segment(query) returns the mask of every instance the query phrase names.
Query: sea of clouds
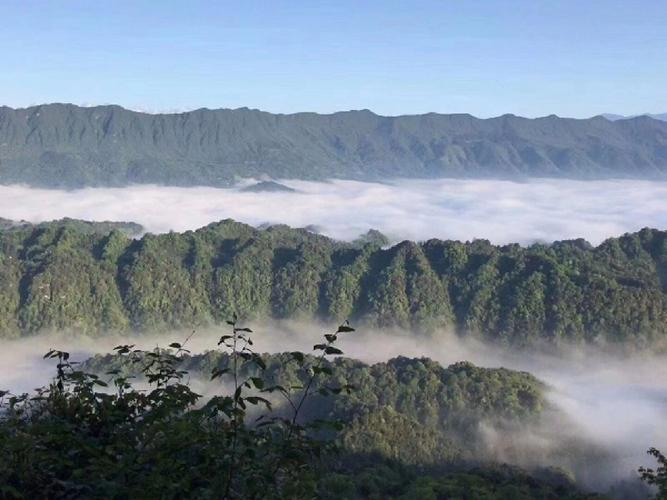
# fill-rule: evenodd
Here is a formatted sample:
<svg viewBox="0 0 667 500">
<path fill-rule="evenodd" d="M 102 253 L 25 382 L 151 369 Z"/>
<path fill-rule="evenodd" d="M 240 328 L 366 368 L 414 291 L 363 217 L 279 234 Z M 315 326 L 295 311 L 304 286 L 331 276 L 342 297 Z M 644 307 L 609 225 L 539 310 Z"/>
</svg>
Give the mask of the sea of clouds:
<svg viewBox="0 0 667 500">
<path fill-rule="evenodd" d="M 514 242 L 525 244 L 583 237 L 596 244 L 607 238 L 646 227 L 667 228 L 667 182 L 632 180 L 581 181 L 546 179 L 534 179 L 523 182 L 488 180 L 431 179 L 427 180 L 393 180 L 383 183 L 335 180 L 324 182 L 285 180 L 280 182 L 297 192 L 244 192 L 242 188 L 256 181 L 247 178 L 234 188 L 192 187 L 188 188 L 141 185 L 122 188 L 89 188 L 77 190 L 57 190 L 37 189 L 18 185 L 0 186 L 0 218 L 38 222 L 66 217 L 91 220 L 134 221 L 155 233 L 196 229 L 214 221 L 229 218 L 254 225 L 281 223 L 296 227 L 315 226 L 319 232 L 338 239 L 351 240 L 370 229 L 379 229 L 394 242 L 405 239 L 424 240 L 431 238 L 467 240 L 481 237 L 500 244 Z"/>
<path fill-rule="evenodd" d="M 423 240 L 434 238 L 468 240 L 481 237 L 497 243 L 549 241 L 583 237 L 596 245 L 608 237 L 647 227 L 667 229 L 667 182 L 628 180 L 585 181 L 534 179 L 523 182 L 480 180 L 393 180 L 381 183 L 334 180 L 329 182 L 279 181 L 297 192 L 244 192 L 243 188 L 257 181 L 248 179 L 229 189 L 202 187 L 186 188 L 142 185 L 119 188 L 89 188 L 77 190 L 48 190 L 16 185 L 0 187 L 0 218 L 38 222 L 68 217 L 89 220 L 135 221 L 154 233 L 195 229 L 227 217 L 254 225 L 281 223 L 296 227 L 317 226 L 319 231 L 334 238 L 350 240 L 372 228 L 381 230 L 394 242 L 404 239 Z M 582 349 L 556 355 L 516 353 L 447 335 L 431 340 L 403 332 L 360 332 L 342 344 L 346 354 L 369 362 L 383 361 L 397 355 L 416 356 L 426 355 L 444 364 L 466 359 L 482 366 L 500 366 L 532 372 L 549 385 L 549 399 L 562 417 L 538 429 L 523 429 L 515 435 L 498 435 L 493 428 L 487 431 L 490 446 L 499 459 L 523 465 L 537 462 L 554 463 L 553 452 L 565 438 L 583 436 L 593 445 L 610 451 L 606 462 L 555 460 L 566 469 L 577 471 L 581 482 L 600 487 L 619 479 L 636 476 L 636 466 L 652 463 L 644 452 L 650 445 L 667 449 L 667 430 L 663 424 L 667 408 L 667 358 L 655 355 L 618 356 Z M 128 339 L 110 337 L 91 339 L 53 335 L 4 342 L 0 354 L 0 389 L 29 390 L 46 382 L 54 370 L 41 356 L 49 348 L 77 348 L 73 356 L 81 360 L 96 352 L 105 352 Z M 308 348 L 319 325 L 286 324 L 256 325 L 258 331 L 272 331 L 257 344 L 262 351 L 278 351 Z M 192 340 L 194 353 L 214 345 L 214 332 L 201 332 Z M 146 337 L 132 340 L 149 345 L 164 344 L 180 338 Z"/>
</svg>

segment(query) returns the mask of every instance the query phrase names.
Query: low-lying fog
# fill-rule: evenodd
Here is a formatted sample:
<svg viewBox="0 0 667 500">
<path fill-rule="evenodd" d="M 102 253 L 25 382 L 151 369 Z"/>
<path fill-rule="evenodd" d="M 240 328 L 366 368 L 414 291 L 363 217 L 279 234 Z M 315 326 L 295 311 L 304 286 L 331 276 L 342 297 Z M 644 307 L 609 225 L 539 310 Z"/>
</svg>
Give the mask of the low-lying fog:
<svg viewBox="0 0 667 500">
<path fill-rule="evenodd" d="M 340 180 L 328 182 L 278 181 L 297 192 L 245 192 L 241 189 L 256 182 L 244 179 L 236 188 L 222 189 L 204 187 L 184 188 L 139 185 L 125 188 L 92 188 L 70 191 L 36 189 L 23 186 L 0 186 L 0 218 L 38 222 L 66 217 L 90 220 L 135 221 L 154 233 L 194 229 L 227 217 L 251 224 L 284 223 L 294 227 L 318 226 L 323 234 L 348 241 L 374 227 L 394 240 L 439 238 L 466 240 L 484 238 L 496 243 L 547 241 L 583 237 L 596 244 L 606 238 L 645 227 L 667 228 L 667 182 L 626 180 L 586 181 L 535 179 L 524 182 L 436 179 L 430 180 L 396 180 L 381 184 Z M 644 451 L 652 445 L 667 450 L 667 426 L 663 425 L 667 409 L 667 358 L 639 354 L 627 358 L 586 350 L 574 350 L 556 355 L 509 352 L 446 334 L 437 341 L 402 333 L 353 333 L 341 343 L 346 355 L 370 362 L 382 361 L 398 355 L 431 357 L 445 365 L 465 359 L 481 366 L 502 366 L 531 372 L 549 385 L 549 400 L 560 410 L 544 427 L 499 436 L 493 428 L 486 431 L 492 456 L 521 465 L 560 465 L 574 472 L 583 483 L 603 488 L 619 478 L 636 477 L 637 466 L 652 463 Z M 51 363 L 41 360 L 41 355 L 51 347 L 73 351 L 73 358 L 84 359 L 95 352 L 105 352 L 128 339 L 106 337 L 99 339 L 52 336 L 3 342 L 0 351 L 0 390 L 27 391 L 47 382 L 53 372 Z M 260 350 L 271 352 L 298 349 L 307 350 L 322 329 L 317 325 L 255 325 Z M 582 463 L 576 456 L 555 458 L 551 451 L 569 439 L 580 440 L 582 435 L 590 445 L 608 450 L 611 455 Z M 190 345 L 194 353 L 215 346 L 214 333 L 199 332 Z M 142 337 L 137 343 L 163 346 L 182 337 Z"/>
<path fill-rule="evenodd" d="M 236 188 L 224 189 L 205 187 L 182 188 L 141 185 L 124 188 L 90 188 L 70 191 L 35 189 L 23 186 L 0 186 L 0 218 L 38 222 L 66 217 L 93 220 L 134 221 L 154 233 L 195 229 L 214 221 L 229 218 L 255 225 L 267 223 L 283 223 L 294 227 L 317 226 L 322 233 L 338 239 L 350 240 L 372 228 L 382 231 L 394 242 L 404 239 L 421 240 L 432 238 L 467 240 L 482 237 L 496 243 L 547 241 L 584 237 L 595 244 L 610 236 L 646 227 L 667 228 L 667 182 L 627 180 L 587 181 L 534 179 L 523 182 L 480 180 L 431 179 L 426 180 L 396 180 L 380 183 L 335 180 L 330 182 L 278 181 L 297 192 L 245 192 L 241 189 L 256 182 L 252 180 L 242 180 Z"/>
<path fill-rule="evenodd" d="M 548 398 L 559 412 L 546 414 L 543 425 L 500 434 L 493 428 L 485 429 L 489 456 L 522 466 L 555 465 L 570 471 L 586 486 L 604 490 L 618 481 L 637 477 L 636 470 L 639 465 L 653 465 L 645 451 L 652 446 L 667 449 L 667 427 L 663 424 L 667 411 L 667 357 L 640 354 L 630 357 L 596 351 L 589 348 L 563 350 L 556 354 L 517 352 L 491 347 L 472 339 L 462 339 L 447 333 L 431 338 L 413 335 L 408 332 L 384 332 L 364 331 L 345 335 L 339 343 L 346 355 L 369 363 L 383 361 L 401 355 L 413 357 L 428 356 L 446 366 L 456 361 L 467 360 L 484 367 L 504 367 L 531 372 L 549 385 Z M 168 345 L 171 341 L 181 341 L 187 334 L 175 332 L 159 336 L 79 338 L 55 335 L 5 342 L 0 353 L 0 388 L 12 388 L 14 392 L 27 391 L 48 381 L 53 374 L 53 362 L 41 360 L 42 354 L 51 347 L 73 351 L 73 358 L 81 360 L 96 352 L 109 352 L 114 345 L 131 342 L 143 348 Z M 307 351 L 325 330 L 321 325 L 289 322 L 253 325 L 257 350 L 262 352 Z M 198 331 L 187 346 L 195 353 L 214 348 L 220 330 Z M 564 453 L 562 449 L 569 441 L 590 449 L 590 457 Z"/>
</svg>

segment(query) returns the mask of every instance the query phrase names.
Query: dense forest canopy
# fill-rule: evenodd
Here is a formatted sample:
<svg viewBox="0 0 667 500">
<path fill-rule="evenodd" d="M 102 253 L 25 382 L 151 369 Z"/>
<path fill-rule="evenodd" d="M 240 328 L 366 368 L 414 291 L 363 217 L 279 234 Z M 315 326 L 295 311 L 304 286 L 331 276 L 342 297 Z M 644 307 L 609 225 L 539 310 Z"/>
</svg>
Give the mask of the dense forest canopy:
<svg viewBox="0 0 667 500">
<path fill-rule="evenodd" d="M 0 450 L 5 458 L 0 464 L 0 493 L 3 498 L 44 497 L 129 497 L 268 498 L 598 498 L 580 491 L 564 471 L 549 468 L 526 471 L 497 463 L 481 447 L 480 422 L 525 426 L 540 419 L 545 406 L 544 386 L 529 374 L 503 369 L 485 369 L 463 362 L 445 368 L 428 359 L 397 358 L 371 366 L 338 356 L 344 353 L 334 346 L 339 336 L 355 332 L 346 322 L 313 347 L 313 356 L 298 351 L 264 356 L 252 350 L 252 330 L 230 321 L 232 333 L 220 336 L 219 349 L 195 356 L 186 347 L 188 340 L 150 351 L 136 350 L 133 345 L 117 346 L 113 355 L 98 356 L 82 364 L 72 360 L 67 352 L 51 350 L 44 357 L 57 361 L 55 380 L 32 396 L 0 391 Z M 204 397 L 193 390 L 190 376 L 209 381 Z"/>
<path fill-rule="evenodd" d="M 189 328 L 219 322 L 233 313 L 242 318 L 316 318 L 335 322 L 351 317 L 359 325 L 408 328 L 429 333 L 447 329 L 508 344 L 527 345 L 539 341 L 631 342 L 643 346 L 667 335 L 667 232 L 649 229 L 608 240 L 594 248 L 581 239 L 522 247 L 518 245 L 495 246 L 484 240 L 468 242 L 447 241 L 403 242 L 385 249 L 373 238 L 352 243 L 339 242 L 307 231 L 280 226 L 258 229 L 228 219 L 193 231 L 130 238 L 121 231 L 97 232 L 72 221 L 4 228 L 0 232 L 0 335 L 12 338 L 43 331 L 68 330 L 93 335 L 113 331 Z"/>
<path fill-rule="evenodd" d="M 86 221 L 77 219 L 65 218 L 59 222 L 83 233 L 92 233 L 105 235 L 114 230 L 116 230 L 131 237 L 137 237 L 142 235 L 145 231 L 143 227 L 139 224 L 132 222 L 98 221 Z M 0 230 L 14 229 L 22 227 L 34 227 L 38 228 L 43 227 L 48 227 L 51 223 L 45 222 L 34 224 L 24 220 L 16 221 L 0 217 Z"/>
<path fill-rule="evenodd" d="M 52 187 L 119 186 L 135 183 L 226 186 L 237 177 L 255 177 L 265 174 L 275 178 L 323 179 L 332 178 L 375 180 L 391 177 L 525 177 L 529 176 L 583 178 L 633 177 L 638 178 L 664 177 L 667 172 L 667 123 L 644 116 L 613 122 L 601 116 L 579 120 L 552 116 L 530 119 L 509 115 L 482 120 L 466 114 L 443 115 L 434 113 L 392 117 L 380 116 L 366 110 L 320 115 L 315 113 L 275 114 L 248 109 L 203 109 L 177 114 L 149 114 L 131 111 L 117 106 L 80 107 L 68 104 L 50 104 L 21 109 L 0 107 L 0 182 Z"/>
<path fill-rule="evenodd" d="M 336 358 L 321 365 L 331 372 L 326 384 L 337 387 L 353 386 L 353 392 L 339 394 L 334 398 L 319 395 L 315 388 L 313 396 L 302 410 L 304 420 L 324 419 L 345 421 L 346 425 L 338 437 L 345 449 L 351 453 L 377 455 L 407 464 L 423 466 L 440 466 L 464 461 L 489 462 L 479 427 L 480 422 L 525 424 L 537 423 L 546 405 L 544 385 L 530 374 L 501 368 L 495 369 L 481 368 L 467 362 L 461 362 L 446 368 L 427 358 L 417 359 L 398 357 L 385 362 L 371 365 L 349 358 Z M 286 387 L 306 385 L 309 371 L 289 363 L 289 353 L 262 356 L 267 366 L 263 371 L 256 368 L 242 371 L 243 376 L 263 376 L 268 384 Z M 191 374 L 206 379 L 211 371 L 230 369 L 230 356 L 216 351 L 184 357 L 179 367 Z M 126 376 L 140 376 L 135 359 L 132 363 L 126 358 L 110 355 L 98 355 L 83 363 L 86 370 L 103 374 L 111 369 L 118 370 Z M 308 356 L 305 363 L 306 369 L 316 363 L 316 358 Z"/>
</svg>

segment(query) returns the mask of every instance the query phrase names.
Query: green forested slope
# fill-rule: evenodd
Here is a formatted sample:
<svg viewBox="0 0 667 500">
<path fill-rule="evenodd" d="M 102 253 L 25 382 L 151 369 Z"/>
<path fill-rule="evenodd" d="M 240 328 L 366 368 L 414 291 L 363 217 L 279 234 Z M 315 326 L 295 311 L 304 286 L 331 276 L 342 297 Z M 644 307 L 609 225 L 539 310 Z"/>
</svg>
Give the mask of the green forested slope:
<svg viewBox="0 0 667 500">
<path fill-rule="evenodd" d="M 595 249 L 580 239 L 524 248 L 517 245 L 495 246 L 481 239 L 468 243 L 434 240 L 421 243 L 405 241 L 385 250 L 372 243 L 347 244 L 282 225 L 262 230 L 228 220 L 192 232 L 149 235 L 135 241 L 117 230 L 105 235 L 83 230 L 68 222 L 0 230 L 0 333 L 7 338 L 45 330 L 68 329 L 94 334 L 107 330 L 188 328 L 221 320 L 235 313 L 242 317 L 353 319 L 360 325 L 393 326 L 432 331 L 444 327 L 509 343 L 528 344 L 536 340 L 598 340 L 646 342 L 666 335 L 667 232 L 648 229 L 608 240 Z"/>
<path fill-rule="evenodd" d="M 0 391 L 0 450 L 5 458 L 0 464 L 0 493 L 3 498 L 100 497 L 145 498 L 194 496 L 204 498 L 497 498 L 598 498 L 580 491 L 566 472 L 551 468 L 524 470 L 496 463 L 480 424 L 526 430 L 532 423 L 539 424 L 545 404 L 544 385 L 528 373 L 502 369 L 483 369 L 462 361 L 446 368 L 429 359 L 396 358 L 372 365 L 343 357 L 328 358 L 343 353 L 333 347 L 338 335 L 353 334 L 353 329 L 344 324 L 313 348 L 320 356 L 295 352 L 260 356 L 248 349 L 250 329 L 235 327 L 219 340 L 225 349 L 193 355 L 180 343 L 151 351 L 134 350 L 134 346 L 117 346 L 113 355 L 99 355 L 83 363 L 71 362 L 69 352 L 51 351 L 45 356 L 56 363 L 56 377 L 48 387 L 37 390 L 37 398 Z M 584 440 L 573 448 L 566 442 L 558 444 L 559 451 L 570 453 L 588 452 Z M 194 392 L 196 381 L 207 397 Z"/>
<path fill-rule="evenodd" d="M 667 123 L 646 116 L 612 122 L 602 117 L 580 120 L 550 116 L 532 119 L 509 115 L 482 120 L 466 114 L 443 115 L 434 113 L 393 117 L 381 116 L 365 110 L 320 115 L 315 113 L 275 114 L 248 109 L 203 109 L 177 114 L 148 114 L 127 110 L 117 106 L 80 107 L 67 104 L 50 104 L 21 109 L 0 107 L 0 183 L 25 183 L 47 187 L 118 186 L 134 183 L 155 183 L 171 185 L 228 185 L 236 176 L 249 177 L 267 174 L 275 178 L 323 179 L 327 178 L 382 179 L 389 177 L 488 177 L 541 176 L 576 178 L 635 177 L 663 177 L 667 172 Z"/>
<path fill-rule="evenodd" d="M 318 419 L 345 421 L 345 426 L 337 438 L 346 453 L 353 454 L 360 460 L 365 456 L 374 464 L 378 457 L 411 466 L 444 466 L 465 461 L 490 462 L 479 426 L 481 422 L 498 426 L 537 423 L 546 405 L 543 384 L 530 374 L 501 368 L 488 369 L 464 361 L 445 368 L 433 360 L 400 357 L 371 365 L 353 359 L 340 357 L 319 365 L 331 372 L 326 381 L 312 387 L 312 396 L 302 410 L 303 421 Z M 283 387 L 305 387 L 317 358 L 306 356 L 305 368 L 289 362 L 290 353 L 263 355 L 267 367 L 263 371 L 253 367 L 241 371 L 242 377 L 263 376 L 267 385 L 279 385 Z M 217 350 L 202 354 L 184 356 L 180 367 L 192 375 L 208 381 L 213 370 L 231 369 L 230 356 Z M 141 361 L 113 355 L 97 355 L 82 364 L 85 370 L 103 374 L 112 369 L 118 370 L 125 376 L 140 376 Z M 319 387 L 355 387 L 350 393 L 342 392 L 334 397 L 318 395 Z M 232 382 L 228 376 L 223 381 Z"/>
</svg>

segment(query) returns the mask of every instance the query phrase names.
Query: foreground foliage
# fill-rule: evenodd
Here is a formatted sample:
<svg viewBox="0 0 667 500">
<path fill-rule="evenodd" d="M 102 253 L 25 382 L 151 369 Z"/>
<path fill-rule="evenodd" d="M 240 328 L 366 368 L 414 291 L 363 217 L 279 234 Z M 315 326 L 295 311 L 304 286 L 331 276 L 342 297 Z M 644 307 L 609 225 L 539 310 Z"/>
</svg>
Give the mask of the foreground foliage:
<svg viewBox="0 0 667 500">
<path fill-rule="evenodd" d="M 52 350 L 45 357 L 56 360 L 57 376 L 50 385 L 29 396 L 0 392 L 0 498 L 233 498 L 414 499 L 456 498 L 461 499 L 586 498 L 564 474 L 553 471 L 531 475 L 512 467 L 466 466 L 478 421 L 495 418 L 526 422 L 540 414 L 543 404 L 542 385 L 529 374 L 500 369 L 482 369 L 462 362 L 445 369 L 427 359 L 398 358 L 371 366 L 339 356 L 343 352 L 335 346 L 339 336 L 354 331 L 345 323 L 314 347 L 314 356 L 296 352 L 262 356 L 253 351 L 252 332 L 233 321 L 230 333 L 219 337 L 219 350 L 193 356 L 187 349 L 188 340 L 149 352 L 128 345 L 117 346 L 113 355 L 98 356 L 81 365 L 71 360 L 67 352 Z M 193 389 L 199 373 L 220 386 L 204 398 Z"/>
<path fill-rule="evenodd" d="M 173 343 L 168 350 L 141 351 L 127 345 L 116 347 L 118 357 L 136 360 L 148 385 L 145 389 L 135 388 L 128 377 L 115 370 L 110 370 L 111 386 L 99 376 L 77 369 L 67 352 L 51 351 L 45 356 L 57 360 L 57 376 L 51 385 L 38 391 L 35 396 L 2 394 L 2 413 L 0 419 L 0 493 L 2 497 L 49 498 L 57 497 L 90 498 L 238 498 L 307 497 L 314 494 L 318 459 L 332 444 L 315 436 L 324 429 L 338 425 L 331 421 L 300 421 L 299 414 L 319 378 L 326 377 L 327 369 L 319 366 L 326 356 L 342 353 L 334 345 L 338 334 L 353 331 L 343 324 L 335 334 L 327 334 L 324 343 L 315 346 L 319 362 L 305 368 L 303 354 L 295 352 L 289 361 L 307 372 L 305 387 L 267 386 L 262 377 L 243 375 L 243 369 L 251 366 L 260 371 L 265 368 L 262 358 L 253 352 L 249 328 L 238 327 L 234 320 L 231 334 L 222 336 L 219 343 L 230 355 L 230 367 L 211 371 L 211 380 L 221 379 L 230 391 L 204 400 L 186 382 L 187 371 L 180 369 L 181 357 L 188 352 L 184 345 Z M 287 413 L 274 413 L 266 394 L 279 394 L 290 404 Z M 349 391 L 350 386 L 325 388 L 320 384 L 319 393 Z"/>
<path fill-rule="evenodd" d="M 343 471 L 326 475 L 320 483 L 319 498 L 328 500 L 345 499 L 368 499 L 379 500 L 388 498 L 404 500 L 433 500 L 440 499 L 473 500 L 564 500 L 604 499 L 603 495 L 591 493 L 584 493 L 563 477 L 554 474 L 549 471 L 530 475 L 517 468 L 506 466 L 496 466 L 438 473 L 415 472 L 395 464 L 374 464 L 347 472 Z"/>
<path fill-rule="evenodd" d="M 440 466 L 466 460 L 486 460 L 485 442 L 480 432 L 481 423 L 506 430 L 537 422 L 546 405 L 543 384 L 528 373 L 509 370 L 480 368 L 464 361 L 446 368 L 427 358 L 415 359 L 400 357 L 385 362 L 369 365 L 353 359 L 339 357 L 320 362 L 318 370 L 326 369 L 330 383 L 337 387 L 355 387 L 354 391 L 337 394 L 335 398 L 320 394 L 321 384 L 315 384 L 313 395 L 302 405 L 301 414 L 305 420 L 345 421 L 347 425 L 337 434 L 337 443 L 348 453 L 358 455 L 355 461 L 364 461 L 359 455 L 372 455 L 387 459 L 414 466 Z M 262 355 L 266 368 L 261 371 L 251 366 L 242 372 L 245 377 L 262 376 L 268 384 L 286 387 L 304 387 L 308 382 L 308 368 L 317 366 L 318 358 L 304 356 L 305 371 L 289 361 L 292 354 Z M 233 360 L 228 354 L 214 351 L 203 354 L 183 357 L 180 367 L 194 376 L 229 369 Z M 114 369 L 128 375 L 136 374 L 136 367 L 124 357 L 97 356 L 86 362 L 86 370 L 99 373 Z"/>
<path fill-rule="evenodd" d="M 650 448 L 647 453 L 655 458 L 659 466 L 655 469 L 648 467 L 640 467 L 639 470 L 640 477 L 648 484 L 654 486 L 658 491 L 656 498 L 662 500 L 667 499 L 667 458 L 657 448 Z"/>
</svg>

